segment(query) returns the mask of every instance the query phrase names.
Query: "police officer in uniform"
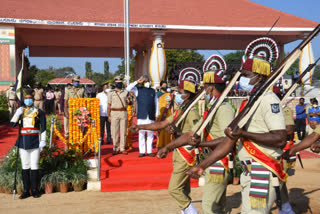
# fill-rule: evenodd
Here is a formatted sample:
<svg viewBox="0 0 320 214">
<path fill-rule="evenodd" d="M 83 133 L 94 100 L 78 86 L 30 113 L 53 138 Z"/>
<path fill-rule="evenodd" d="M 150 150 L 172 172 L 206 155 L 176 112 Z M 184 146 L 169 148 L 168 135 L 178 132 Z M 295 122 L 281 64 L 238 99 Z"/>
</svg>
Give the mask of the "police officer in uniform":
<svg viewBox="0 0 320 214">
<path fill-rule="evenodd" d="M 228 171 L 228 157 L 224 157 L 223 159 L 219 160 L 208 167 L 205 171 L 205 185 L 203 189 L 202 206 L 203 213 L 208 214 L 226 213 L 226 190 L 228 182 L 231 179 Z M 226 64 L 221 56 L 217 55 L 213 55 L 208 58 L 203 70 L 205 71 L 203 78 L 203 81 L 206 92 L 205 98 L 208 103 L 208 110 L 214 102 L 221 94 L 224 90 L 226 86 L 226 82 L 227 78 L 226 73 Z M 225 137 L 224 131 L 234 118 L 235 113 L 231 105 L 226 99 L 219 107 L 216 113 L 209 123 L 204 131 L 204 136 L 207 141 L 223 137 Z M 186 133 L 175 141 L 171 143 L 175 148 L 187 144 L 196 146 L 199 142 L 201 147 L 209 147 L 213 146 L 205 142 L 200 143 L 200 138 L 196 139 L 192 137 L 197 129 L 202 124 L 203 120 L 201 120 L 195 125 L 194 125 L 190 131 Z"/>
<path fill-rule="evenodd" d="M 9 116 L 10 120 L 11 118 L 15 112 L 17 107 L 17 97 L 16 93 L 14 89 L 14 84 L 12 83 L 10 84 L 10 88 L 6 93 L 7 100 L 9 111 Z"/>
<path fill-rule="evenodd" d="M 281 166 L 278 166 L 282 163 L 275 160 L 282 155 L 282 149 L 286 143 L 286 130 L 283 111 L 280 105 L 280 100 L 272 91 L 268 91 L 262 98 L 261 102 L 244 128 L 233 131 L 228 127 L 225 131 L 227 137 L 219 138 L 214 141 L 216 148 L 207 158 L 188 172 L 193 177 L 197 179 L 209 165 L 225 156 L 234 146 L 235 143 L 241 136 L 242 140 L 239 144 L 239 148 L 238 155 L 244 170 L 240 177 L 242 200 L 242 213 L 269 213 L 273 204 L 276 199 L 276 192 L 282 185 L 282 181 L 286 181 L 286 175 Z M 270 74 L 271 63 L 278 58 L 278 53 L 277 45 L 272 39 L 264 37 L 257 39 L 250 43 L 245 52 L 245 56 L 242 59 L 242 74 L 239 82 L 242 89 L 249 93 L 253 92 L 254 88 L 260 86 Z"/>
<path fill-rule="evenodd" d="M 18 108 L 11 121 L 10 122 L 11 127 L 15 127 L 19 122 L 19 118 L 22 117 L 22 123 L 21 134 L 18 139 L 16 145 L 18 147 L 22 165 L 22 176 L 24 191 L 19 198 L 24 199 L 30 196 L 30 186 L 31 188 L 32 196 L 35 198 L 41 197 L 38 191 L 39 181 L 39 166 L 40 152 L 46 144 L 46 122 L 45 113 L 33 105 L 34 99 L 34 91 L 31 89 L 26 89 L 26 94 L 24 98 L 24 102 L 25 106 Z"/>
<path fill-rule="evenodd" d="M 181 210 L 181 213 L 186 214 L 194 214 L 199 213 L 191 202 L 190 193 L 190 176 L 184 174 L 196 163 L 195 150 L 192 146 L 182 146 L 177 149 L 170 143 L 158 151 L 157 158 L 164 158 L 167 156 L 168 152 L 174 150 L 173 155 L 173 169 L 170 180 L 168 190 L 170 194 L 175 200 Z M 165 128 L 169 128 L 170 132 L 177 137 L 190 131 L 195 124 L 200 120 L 200 116 L 196 108 L 193 107 L 188 113 L 182 122 L 178 126 L 176 131 L 172 130 L 169 125 L 176 119 L 177 115 L 181 114 L 182 109 L 180 108 L 173 114 L 165 119 L 165 120 L 146 125 L 140 125 L 132 126 L 130 129 L 135 132 L 139 130 L 161 130 Z M 181 71 L 181 78 L 178 91 L 175 95 L 175 100 L 180 107 L 192 100 L 197 91 L 197 84 L 200 82 L 201 76 L 200 72 L 195 69 L 190 69 L 188 68 Z"/>
<path fill-rule="evenodd" d="M 72 81 L 73 87 L 67 89 L 65 93 L 64 100 L 64 125 L 65 137 L 68 137 L 69 133 L 69 111 L 68 100 L 71 98 L 86 98 L 87 96 L 87 95 L 84 90 L 84 88 L 80 88 L 80 76 L 78 75 L 76 75 L 73 79 Z"/>
<path fill-rule="evenodd" d="M 125 150 L 126 142 L 126 134 L 128 119 L 128 114 L 126 110 L 129 100 L 128 101 L 129 94 L 127 90 L 123 89 L 123 82 L 122 77 L 118 76 L 114 78 L 115 85 L 115 89 L 109 93 L 108 102 L 108 113 L 109 117 L 108 119 L 111 124 L 111 134 L 113 142 L 114 147 L 113 148 L 113 155 L 119 154 L 119 153 L 127 155 L 127 151 Z M 118 142 L 119 138 L 119 130 L 120 132 L 120 148 Z"/>
<path fill-rule="evenodd" d="M 41 88 L 41 84 L 38 82 L 36 82 L 35 85 L 34 94 L 35 92 L 34 97 L 34 103 L 35 107 L 36 107 L 42 110 L 43 112 L 44 110 L 44 97 L 45 97 L 43 88 Z"/>
</svg>

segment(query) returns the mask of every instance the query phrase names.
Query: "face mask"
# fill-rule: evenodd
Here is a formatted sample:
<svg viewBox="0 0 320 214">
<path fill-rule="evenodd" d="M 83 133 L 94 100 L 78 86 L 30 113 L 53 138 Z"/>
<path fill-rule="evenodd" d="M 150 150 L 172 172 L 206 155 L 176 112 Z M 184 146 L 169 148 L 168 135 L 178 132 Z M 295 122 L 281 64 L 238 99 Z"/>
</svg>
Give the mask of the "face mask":
<svg viewBox="0 0 320 214">
<path fill-rule="evenodd" d="M 166 91 L 167 89 L 167 87 L 161 87 L 162 90 Z"/>
<path fill-rule="evenodd" d="M 76 87 L 80 86 L 79 85 L 79 82 L 75 82 L 72 84 Z"/>
<path fill-rule="evenodd" d="M 150 82 L 145 82 L 144 85 L 145 88 L 149 88 L 150 86 Z"/>
<path fill-rule="evenodd" d="M 14 90 L 14 87 L 10 87 L 11 90 Z"/>
<path fill-rule="evenodd" d="M 33 99 L 25 99 L 24 102 L 26 106 L 31 106 L 33 103 Z"/>
<path fill-rule="evenodd" d="M 108 93 L 108 89 L 105 89 L 105 93 Z"/>
<path fill-rule="evenodd" d="M 211 95 L 210 94 L 206 94 L 206 100 L 210 101 L 211 97 Z"/>
<path fill-rule="evenodd" d="M 123 83 L 121 82 L 117 82 L 116 84 L 116 88 L 122 89 Z"/>
<path fill-rule="evenodd" d="M 319 106 L 315 104 L 314 103 L 313 107 L 316 108 Z"/>
<path fill-rule="evenodd" d="M 249 83 L 253 77 L 252 78 L 242 77 L 244 76 L 240 77 L 240 81 L 239 82 L 240 86 L 243 90 L 247 92 L 251 92 L 255 86 L 256 85 L 253 85 L 249 84 Z"/>
<path fill-rule="evenodd" d="M 300 102 L 300 105 L 303 105 L 304 103 L 305 102 Z"/>
<path fill-rule="evenodd" d="M 183 96 L 180 94 L 176 94 L 175 96 L 175 100 L 179 105 L 183 105 L 181 104 L 185 101 L 181 98 Z"/>
</svg>

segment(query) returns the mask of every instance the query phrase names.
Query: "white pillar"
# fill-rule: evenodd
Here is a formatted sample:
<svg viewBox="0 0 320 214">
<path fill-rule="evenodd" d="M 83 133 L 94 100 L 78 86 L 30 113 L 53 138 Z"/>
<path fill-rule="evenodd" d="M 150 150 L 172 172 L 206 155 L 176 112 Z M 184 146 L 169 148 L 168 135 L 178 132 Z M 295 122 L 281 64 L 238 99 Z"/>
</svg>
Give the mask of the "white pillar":
<svg viewBox="0 0 320 214">
<path fill-rule="evenodd" d="M 153 34 L 155 38 L 153 42 L 153 46 L 152 46 L 150 59 L 149 66 L 149 72 L 152 82 L 153 86 L 156 87 L 160 85 L 160 83 L 164 78 L 166 74 L 166 60 L 165 55 L 164 44 L 162 41 L 162 36 L 165 34 L 162 32 L 157 32 Z"/>
</svg>

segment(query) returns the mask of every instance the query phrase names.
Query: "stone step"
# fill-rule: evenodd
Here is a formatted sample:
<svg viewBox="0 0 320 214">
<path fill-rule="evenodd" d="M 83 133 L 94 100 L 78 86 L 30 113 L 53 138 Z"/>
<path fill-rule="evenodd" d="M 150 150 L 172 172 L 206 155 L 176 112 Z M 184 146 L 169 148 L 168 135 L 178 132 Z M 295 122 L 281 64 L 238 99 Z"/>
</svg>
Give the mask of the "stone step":
<svg viewBox="0 0 320 214">
<path fill-rule="evenodd" d="M 97 168 L 98 162 L 97 164 L 98 160 L 97 158 L 97 162 L 94 158 L 92 159 L 87 159 L 87 164 L 86 164 L 89 169 Z"/>
<path fill-rule="evenodd" d="M 97 169 L 89 169 L 88 171 L 87 169 L 88 180 L 97 180 Z"/>
<path fill-rule="evenodd" d="M 101 181 L 93 180 L 89 180 L 87 184 L 87 191 L 95 191 L 100 192 L 101 190 Z"/>
</svg>

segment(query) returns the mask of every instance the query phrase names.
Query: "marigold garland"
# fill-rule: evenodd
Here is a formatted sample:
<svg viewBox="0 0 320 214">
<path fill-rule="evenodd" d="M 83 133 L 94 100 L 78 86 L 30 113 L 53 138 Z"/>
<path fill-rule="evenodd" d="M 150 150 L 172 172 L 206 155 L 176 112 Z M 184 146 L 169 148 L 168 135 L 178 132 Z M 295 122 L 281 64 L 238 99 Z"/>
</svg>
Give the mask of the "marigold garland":
<svg viewBox="0 0 320 214">
<path fill-rule="evenodd" d="M 69 140 L 68 145 L 69 143 L 69 148 L 74 148 L 78 150 L 82 150 L 82 152 L 86 153 L 89 149 L 92 151 L 98 151 L 98 138 L 100 131 L 100 103 L 98 98 L 72 98 L 68 100 L 69 104 Z M 75 119 L 76 111 L 78 109 L 81 107 L 85 107 L 90 113 L 90 119 L 95 121 L 95 127 L 92 122 L 88 123 L 87 129 L 88 129 L 87 133 L 83 136 L 83 134 L 80 129 L 77 123 L 77 119 Z"/>
</svg>

